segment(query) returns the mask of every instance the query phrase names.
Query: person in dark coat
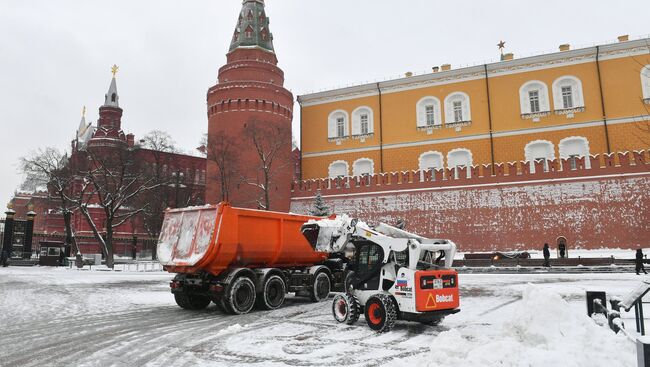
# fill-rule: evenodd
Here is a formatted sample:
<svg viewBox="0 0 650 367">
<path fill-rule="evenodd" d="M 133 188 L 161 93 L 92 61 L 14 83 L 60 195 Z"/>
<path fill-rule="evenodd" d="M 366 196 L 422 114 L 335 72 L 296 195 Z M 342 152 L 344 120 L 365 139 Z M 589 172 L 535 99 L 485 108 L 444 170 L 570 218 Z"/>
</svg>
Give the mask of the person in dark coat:
<svg viewBox="0 0 650 367">
<path fill-rule="evenodd" d="M 3 250 L 1 250 L 0 257 L 0 263 L 2 266 L 3 267 L 7 267 L 8 265 L 8 259 L 9 257 L 7 251 Z"/>
<path fill-rule="evenodd" d="M 559 254 L 560 258 L 564 258 L 565 257 L 566 249 L 566 245 L 563 241 L 561 242 L 560 242 L 558 246 Z"/>
<path fill-rule="evenodd" d="M 641 270 L 645 273 L 643 274 L 648 274 L 645 269 L 643 261 L 644 261 L 644 256 L 641 248 L 636 250 L 635 262 L 635 266 L 636 274 L 639 275 Z"/>
<path fill-rule="evenodd" d="M 548 243 L 545 243 L 544 246 L 543 250 L 544 262 L 544 267 L 550 267 L 549 258 L 550 260 L 550 252 Z"/>
</svg>

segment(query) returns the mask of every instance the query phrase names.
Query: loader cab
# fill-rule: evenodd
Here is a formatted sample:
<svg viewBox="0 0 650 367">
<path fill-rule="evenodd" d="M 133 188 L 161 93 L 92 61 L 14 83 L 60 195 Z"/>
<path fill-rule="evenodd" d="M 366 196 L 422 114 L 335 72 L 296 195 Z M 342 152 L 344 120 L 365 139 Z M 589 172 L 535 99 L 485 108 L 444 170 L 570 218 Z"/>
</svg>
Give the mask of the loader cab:
<svg viewBox="0 0 650 367">
<path fill-rule="evenodd" d="M 350 269 L 355 272 L 354 287 L 359 290 L 375 290 L 379 288 L 380 276 L 380 272 L 383 265 L 384 253 L 382 247 L 372 242 L 366 241 L 358 241 L 354 243 L 355 248 L 355 252 L 352 263 L 350 265 Z"/>
</svg>

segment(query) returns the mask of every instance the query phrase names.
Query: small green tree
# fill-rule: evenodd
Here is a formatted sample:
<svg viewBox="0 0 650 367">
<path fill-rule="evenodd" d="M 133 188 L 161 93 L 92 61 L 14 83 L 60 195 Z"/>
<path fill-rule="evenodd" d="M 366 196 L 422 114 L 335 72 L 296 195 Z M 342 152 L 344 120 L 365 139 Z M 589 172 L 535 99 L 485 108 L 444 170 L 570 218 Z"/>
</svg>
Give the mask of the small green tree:
<svg viewBox="0 0 650 367">
<path fill-rule="evenodd" d="M 325 203 L 324 199 L 323 199 L 320 191 L 318 191 L 316 195 L 314 205 L 314 209 L 310 211 L 310 214 L 316 216 L 329 216 L 330 214 L 329 208 Z"/>
</svg>

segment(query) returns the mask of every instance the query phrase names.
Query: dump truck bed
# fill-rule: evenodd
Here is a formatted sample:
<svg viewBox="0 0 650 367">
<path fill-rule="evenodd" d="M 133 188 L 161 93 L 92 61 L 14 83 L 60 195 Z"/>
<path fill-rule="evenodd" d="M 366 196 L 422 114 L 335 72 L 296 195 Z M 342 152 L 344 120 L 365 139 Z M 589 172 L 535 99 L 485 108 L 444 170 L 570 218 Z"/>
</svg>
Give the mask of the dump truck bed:
<svg viewBox="0 0 650 367">
<path fill-rule="evenodd" d="M 159 260 L 167 271 L 178 273 L 194 273 L 205 271 L 216 276 L 228 268 L 240 267 L 259 268 L 288 268 L 317 264 L 327 259 L 328 253 L 316 251 L 301 233 L 300 228 L 302 224 L 315 217 L 232 207 L 225 203 L 217 205 L 171 210 L 166 211 L 157 250 Z"/>
</svg>

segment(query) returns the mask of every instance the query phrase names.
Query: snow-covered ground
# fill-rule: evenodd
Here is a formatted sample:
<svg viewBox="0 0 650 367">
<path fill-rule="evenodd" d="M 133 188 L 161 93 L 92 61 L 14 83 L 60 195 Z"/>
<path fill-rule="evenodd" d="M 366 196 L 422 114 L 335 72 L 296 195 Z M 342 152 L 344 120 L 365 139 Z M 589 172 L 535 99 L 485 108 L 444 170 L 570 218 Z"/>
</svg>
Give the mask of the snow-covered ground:
<svg viewBox="0 0 650 367">
<path fill-rule="evenodd" d="M 641 278 L 633 274 L 460 274 L 462 312 L 446 319 L 440 326 L 430 327 L 400 321 L 392 332 L 380 335 L 370 331 L 362 317 L 355 326 L 337 325 L 330 314 L 331 302 L 314 304 L 300 298 L 290 297 L 283 308 L 275 311 L 259 311 L 243 316 L 224 315 L 213 305 L 204 311 L 192 312 L 177 308 L 167 287 L 172 275 L 160 272 L 109 272 L 46 268 L 0 268 L 0 366 L 353 366 L 636 366 L 635 344 L 623 335 L 617 335 L 586 317 L 585 290 L 604 290 L 610 295 L 623 296 L 634 288 Z M 630 331 L 634 326 L 633 315 L 622 315 Z"/>
</svg>

